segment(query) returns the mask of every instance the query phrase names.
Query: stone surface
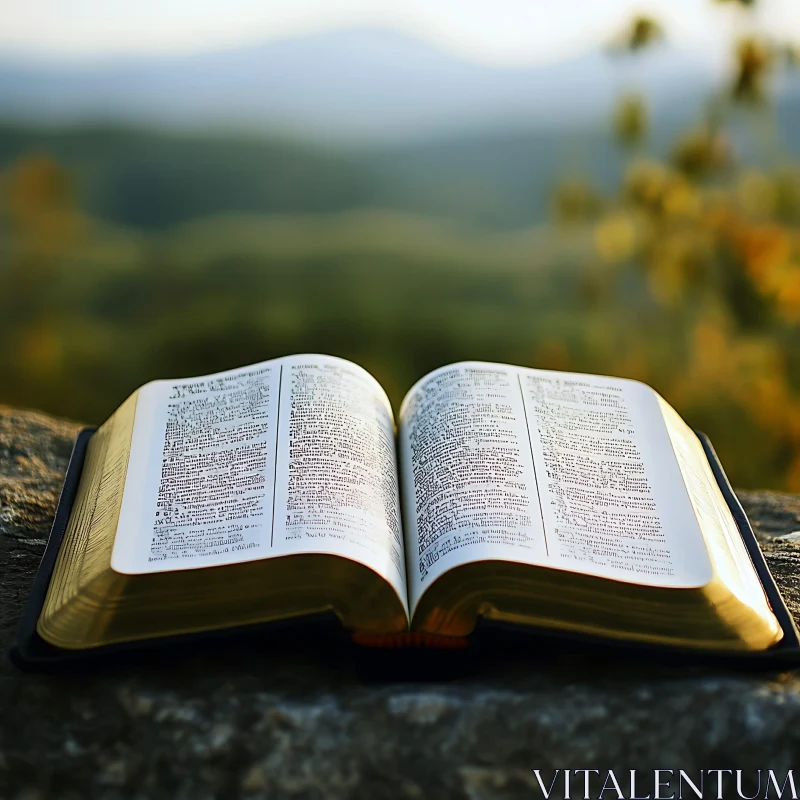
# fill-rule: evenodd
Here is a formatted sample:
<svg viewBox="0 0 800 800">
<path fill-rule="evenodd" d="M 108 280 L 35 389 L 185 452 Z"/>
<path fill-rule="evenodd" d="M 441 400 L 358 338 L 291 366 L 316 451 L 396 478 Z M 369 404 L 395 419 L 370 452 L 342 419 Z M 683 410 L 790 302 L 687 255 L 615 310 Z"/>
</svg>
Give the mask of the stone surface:
<svg viewBox="0 0 800 800">
<path fill-rule="evenodd" d="M 0 799 L 17 800 L 97 798 L 351 798 L 438 798 L 541 797 L 530 769 L 576 768 L 790 769 L 800 753 L 800 679 L 791 672 L 754 673 L 706 668 L 675 668 L 586 655 L 543 653 L 536 659 L 504 657 L 450 682 L 365 682 L 342 653 L 310 643 L 306 648 L 272 653 L 269 647 L 215 647 L 213 652 L 154 655 L 132 666 L 51 676 L 20 673 L 7 660 L 0 660 Z M 73 438 L 79 426 L 35 414 L 0 408 L 0 648 L 7 651 L 44 544 Z M 774 538 L 800 528 L 800 497 L 766 492 L 744 492 L 740 494 L 761 540 L 769 562 L 794 612 L 800 612 L 800 545 Z"/>
</svg>

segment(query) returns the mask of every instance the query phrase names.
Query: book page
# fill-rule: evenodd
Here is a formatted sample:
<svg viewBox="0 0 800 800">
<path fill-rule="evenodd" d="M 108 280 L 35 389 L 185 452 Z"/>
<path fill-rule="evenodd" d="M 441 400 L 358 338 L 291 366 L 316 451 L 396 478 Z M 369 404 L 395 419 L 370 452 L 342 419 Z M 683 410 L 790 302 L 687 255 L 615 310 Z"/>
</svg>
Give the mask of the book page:
<svg viewBox="0 0 800 800">
<path fill-rule="evenodd" d="M 413 610 L 423 591 L 447 569 L 473 561 L 508 560 L 653 586 L 700 587 L 712 580 L 711 564 L 654 390 L 629 380 L 521 368 L 467 361 L 440 369 L 422 379 L 407 396 L 400 411 L 400 450 L 410 602 Z"/>
<path fill-rule="evenodd" d="M 406 594 L 393 418 L 388 399 L 378 383 L 363 369 L 347 361 L 322 355 L 295 356 L 195 379 L 153 382 L 140 389 L 121 514 L 112 556 L 112 568 L 127 575 L 222 565 L 303 552 L 335 554 L 359 561 L 384 576 L 406 603 Z"/>
<path fill-rule="evenodd" d="M 697 518 L 704 533 L 715 572 L 723 581 L 728 589 L 744 604 L 757 611 L 765 619 L 774 625 L 774 620 L 764 588 L 756 572 L 744 541 L 715 477 L 699 439 L 672 407 L 662 398 L 658 397 L 659 402 L 678 461 Z"/>
</svg>

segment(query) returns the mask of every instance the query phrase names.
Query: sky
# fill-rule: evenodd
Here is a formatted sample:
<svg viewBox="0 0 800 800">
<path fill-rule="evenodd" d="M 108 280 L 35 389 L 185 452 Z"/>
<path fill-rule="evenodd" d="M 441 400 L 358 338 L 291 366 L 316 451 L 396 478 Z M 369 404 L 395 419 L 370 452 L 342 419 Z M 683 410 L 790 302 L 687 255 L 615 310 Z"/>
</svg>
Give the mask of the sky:
<svg viewBox="0 0 800 800">
<path fill-rule="evenodd" d="M 734 27 L 738 24 L 733 2 L 723 8 L 709 0 L 0 0 L 0 54 L 34 57 L 84 59 L 188 53 L 231 48 L 338 28 L 383 27 L 409 33 L 469 59 L 500 66 L 555 62 L 604 43 L 635 12 L 651 12 L 660 19 L 675 46 L 712 52 L 721 40 L 720 25 Z M 757 20 L 763 31 L 784 37 L 789 30 L 800 40 L 800 0 L 761 0 Z"/>
</svg>

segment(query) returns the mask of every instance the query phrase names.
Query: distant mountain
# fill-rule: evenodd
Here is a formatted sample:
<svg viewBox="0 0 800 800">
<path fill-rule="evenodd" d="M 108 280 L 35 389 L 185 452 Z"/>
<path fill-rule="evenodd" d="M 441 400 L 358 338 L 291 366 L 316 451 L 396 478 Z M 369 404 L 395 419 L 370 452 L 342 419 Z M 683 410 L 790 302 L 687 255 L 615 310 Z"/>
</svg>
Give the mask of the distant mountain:
<svg viewBox="0 0 800 800">
<path fill-rule="evenodd" d="M 169 57 L 95 61 L 87 64 L 0 60 L 0 114 L 7 119 L 44 122 L 104 121 L 181 127 L 266 128 L 322 139 L 406 140 L 469 130 L 491 130 L 515 125 L 586 124 L 608 114 L 610 103 L 622 87 L 632 83 L 647 94 L 656 111 L 679 104 L 696 107 L 712 78 L 710 65 L 701 58 L 665 46 L 632 62 L 597 51 L 552 65 L 520 68 L 498 68 L 467 61 L 410 37 L 389 31 L 363 29 L 325 33 L 235 50 Z"/>
</svg>

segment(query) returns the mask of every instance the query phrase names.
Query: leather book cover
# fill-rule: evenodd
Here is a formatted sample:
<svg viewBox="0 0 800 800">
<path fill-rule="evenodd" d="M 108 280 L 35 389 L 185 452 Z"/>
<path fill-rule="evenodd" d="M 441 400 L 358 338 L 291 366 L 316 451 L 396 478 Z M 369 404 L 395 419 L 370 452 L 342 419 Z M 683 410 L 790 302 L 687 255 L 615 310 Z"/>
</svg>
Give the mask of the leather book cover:
<svg viewBox="0 0 800 800">
<path fill-rule="evenodd" d="M 503 652 L 506 656 L 558 651 L 604 651 L 614 657 L 642 658 L 675 663 L 719 663 L 731 666 L 772 668 L 800 664 L 800 634 L 770 572 L 748 519 L 729 483 L 711 443 L 703 433 L 697 434 L 752 560 L 773 611 L 784 632 L 783 640 L 769 650 L 752 653 L 730 653 L 633 642 L 517 625 L 481 619 L 470 638 L 468 648 L 449 649 L 427 648 L 409 633 L 407 647 L 395 636 L 391 647 L 360 647 L 354 644 L 333 613 L 313 615 L 276 622 L 140 640 L 84 650 L 69 650 L 56 647 L 42 640 L 36 629 L 79 484 L 88 442 L 95 429 L 88 427 L 79 433 L 71 457 L 47 545 L 19 624 L 16 644 L 9 655 L 18 668 L 34 671 L 51 671 L 89 664 L 130 663 L 136 654 L 159 649 L 166 652 L 172 649 L 202 648 L 210 641 L 246 641 L 250 644 L 268 639 L 272 648 L 312 644 L 315 650 L 326 647 L 337 650 L 344 646 L 356 652 L 356 662 L 369 674 L 398 676 L 399 666 L 414 678 L 462 672 L 467 663 L 472 667 L 480 660 L 489 660 Z"/>
</svg>

